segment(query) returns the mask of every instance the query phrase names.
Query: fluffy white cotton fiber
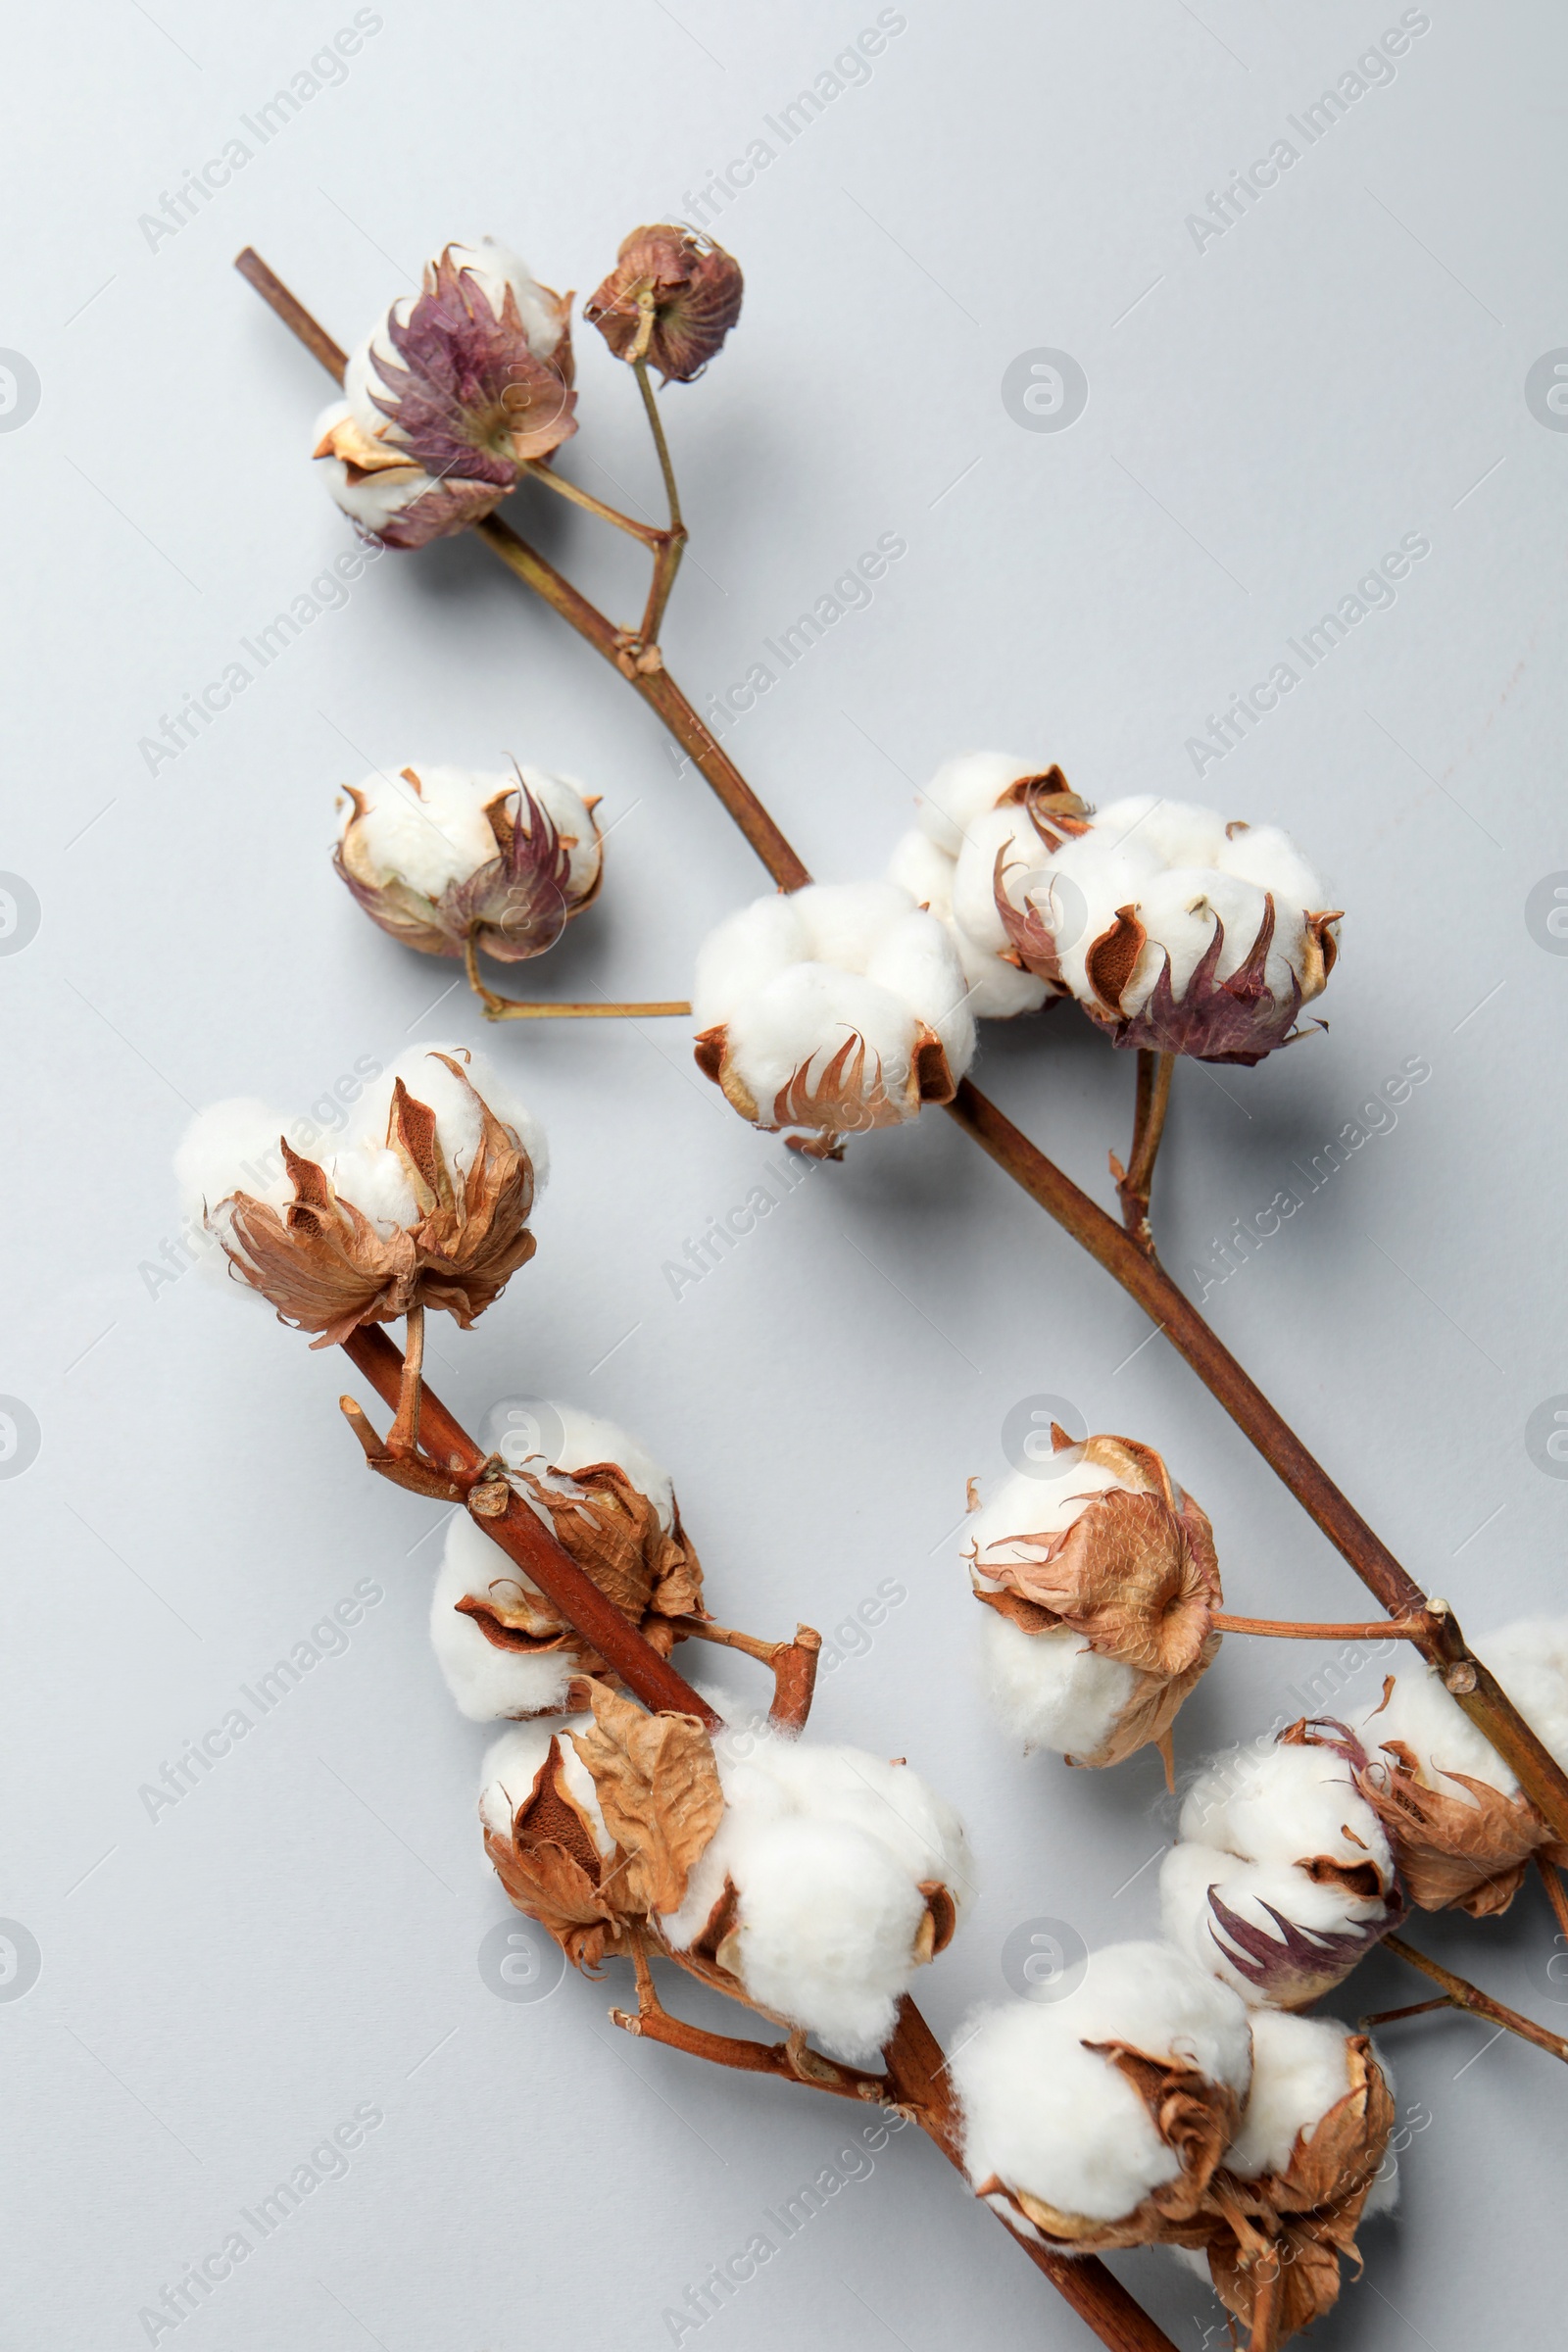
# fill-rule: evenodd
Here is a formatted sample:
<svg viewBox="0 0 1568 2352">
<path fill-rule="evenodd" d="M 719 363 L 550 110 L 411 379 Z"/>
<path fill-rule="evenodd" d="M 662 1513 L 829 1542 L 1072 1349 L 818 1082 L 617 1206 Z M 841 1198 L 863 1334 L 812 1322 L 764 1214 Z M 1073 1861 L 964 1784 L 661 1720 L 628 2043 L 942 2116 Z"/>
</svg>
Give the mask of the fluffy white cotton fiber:
<svg viewBox="0 0 1568 2352">
<path fill-rule="evenodd" d="M 602 851 L 583 789 L 572 780 L 526 762 L 514 771 L 476 771 L 444 764 L 419 764 L 413 769 L 417 786 L 406 774 L 371 773 L 357 788 L 360 812 L 350 806 L 342 829 L 354 825 L 359 852 L 355 868 L 383 882 L 398 879 L 433 901 L 450 883 L 465 881 L 499 856 L 496 837 L 484 810 L 501 799 L 511 815 L 519 808 L 519 782 L 570 850 L 566 897 L 576 901 L 588 892 L 597 875 Z M 522 809 L 525 832 L 533 828 L 527 809 Z"/>
<path fill-rule="evenodd" d="M 1299 2017 L 1276 2010 L 1257 2009 L 1250 2016 L 1253 2068 L 1250 2094 L 1237 2135 L 1224 2158 L 1226 2169 L 1248 2180 L 1286 2170 L 1298 2134 L 1307 2133 L 1350 2088 L 1347 2050 L 1351 2029 L 1333 2019 Z"/>
<path fill-rule="evenodd" d="M 1135 1669 L 1122 1661 L 1094 1652 L 1075 1629 L 1061 1627 L 1032 1635 L 993 1609 L 983 1610 L 980 1634 L 983 1678 L 988 1701 L 1004 1733 L 1028 1750 L 1041 1745 L 1063 1755 L 1092 1756 L 1109 1737 L 1127 1705 L 1140 1679 Z"/>
<path fill-rule="evenodd" d="M 1167 1944 L 1137 1941 L 1093 1953 L 1082 1984 L 1054 2003 L 1018 2002 L 975 2012 L 956 2038 L 950 2071 L 962 2112 L 964 2167 L 976 2187 L 993 2177 L 1061 2211 L 1105 2223 L 1125 2218 L 1153 2190 L 1178 2177 L 1180 2158 L 1156 2132 L 1145 2101 L 1108 2059 L 1085 2044 L 1113 2041 L 1198 2072 L 1245 2098 L 1251 2074 L 1248 2011 L 1234 1993 Z"/>
</svg>

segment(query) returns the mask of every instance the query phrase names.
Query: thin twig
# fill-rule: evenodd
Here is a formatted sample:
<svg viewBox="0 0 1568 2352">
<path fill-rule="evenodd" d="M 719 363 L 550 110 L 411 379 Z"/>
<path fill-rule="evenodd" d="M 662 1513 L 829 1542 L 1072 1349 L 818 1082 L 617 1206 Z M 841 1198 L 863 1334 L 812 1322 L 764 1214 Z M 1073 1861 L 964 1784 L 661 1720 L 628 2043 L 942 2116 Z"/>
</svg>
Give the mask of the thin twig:
<svg viewBox="0 0 1568 2352">
<path fill-rule="evenodd" d="M 1488 2019 L 1568 2064 L 1568 2039 L 1554 2034 L 1495 2000 L 1392 1934 L 1382 1937 L 1382 1946 L 1442 1986 L 1448 2003 Z"/>
<path fill-rule="evenodd" d="M 1361 1623 L 1336 1624 L 1266 1620 L 1214 1612 L 1209 1623 L 1222 1632 L 1273 1638 L 1355 1642 L 1389 1639 L 1406 1639 L 1419 1643 L 1432 1641 L 1435 1620 L 1431 1612 L 1424 1610 L 1417 1615 Z"/>
<path fill-rule="evenodd" d="M 1125 1172 L 1113 1155 L 1111 1163 L 1126 1229 L 1141 1249 L 1152 1257 L 1155 1250 L 1149 1215 L 1153 1171 L 1164 1128 L 1175 1062 L 1174 1055 L 1139 1048 L 1133 1145 Z"/>
<path fill-rule="evenodd" d="M 1545 1854 L 1538 1849 L 1533 1858 L 1565 1942 L 1568 1943 L 1568 1889 L 1565 1889 L 1558 1866 Z"/>
<path fill-rule="evenodd" d="M 682 1017 L 691 1015 L 691 1004 L 679 1001 L 568 1003 L 514 1000 L 488 988 L 479 971 L 477 940 L 470 933 L 464 941 L 465 967 L 471 990 L 479 1000 L 486 1018 L 493 1022 L 515 1019 L 643 1017 Z"/>
<path fill-rule="evenodd" d="M 640 631 L 643 644 L 657 645 L 664 612 L 683 555 L 687 537 L 680 507 L 675 475 L 663 429 L 656 395 L 650 381 L 646 358 L 640 355 L 631 362 L 659 458 L 668 505 L 669 525 L 662 537 Z"/>
<path fill-rule="evenodd" d="M 1171 1342 L 1393 1618 L 1417 1615 L 1429 1605 L 1417 1585 L 1319 1465 L 1168 1274 L 966 1079 L 946 1108 L 950 1116 L 1121 1285 Z M 514 572 L 623 674 L 686 752 L 783 892 L 808 884 L 811 875 L 760 800 L 662 664 L 643 672 L 627 660 L 627 636 L 494 514 L 472 526 Z M 1568 1777 L 1465 1642 L 1451 1613 L 1432 1607 L 1437 1630 L 1422 1653 L 1443 1670 L 1446 1687 L 1512 1769 L 1560 1843 L 1568 1846 Z M 329 371 L 341 373 L 342 353 L 249 248 L 235 265 Z"/>
<path fill-rule="evenodd" d="M 632 536 L 654 551 L 661 550 L 668 534 L 657 526 L 648 525 L 629 516 L 587 492 L 541 461 L 531 460 L 522 463 L 521 471 L 571 503 Z"/>
</svg>

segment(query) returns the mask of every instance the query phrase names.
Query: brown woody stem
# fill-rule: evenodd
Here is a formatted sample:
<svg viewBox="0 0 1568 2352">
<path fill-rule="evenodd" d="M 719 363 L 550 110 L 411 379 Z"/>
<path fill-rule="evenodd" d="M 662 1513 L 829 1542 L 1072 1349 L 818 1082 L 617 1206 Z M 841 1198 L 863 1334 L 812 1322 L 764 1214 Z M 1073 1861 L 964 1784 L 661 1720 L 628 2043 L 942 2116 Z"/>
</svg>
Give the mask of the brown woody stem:
<svg viewBox="0 0 1568 2352">
<path fill-rule="evenodd" d="M 1161 1267 L 965 1079 L 946 1108 L 956 1123 L 1142 1305 L 1392 1617 L 1417 1616 L 1427 1607 L 1426 1597 Z M 808 884 L 810 872 L 662 664 L 643 672 L 627 660 L 625 635 L 494 514 L 471 526 L 514 572 L 624 675 L 687 753 L 783 892 Z M 1568 1846 L 1568 1778 L 1483 1663 L 1470 1652 L 1451 1614 L 1444 1609 L 1431 1644 L 1419 1644 L 1429 1661 L 1443 1668 L 1446 1687 L 1510 1766 L 1560 1843 Z M 345 363 L 341 350 L 249 247 L 235 265 L 290 329 L 340 382 Z"/>
<path fill-rule="evenodd" d="M 769 1667 L 774 1676 L 774 1697 L 768 1714 L 773 1728 L 795 1733 L 805 1727 L 812 1700 L 821 1635 L 808 1625 L 799 1625 L 794 1641 L 770 1642 L 722 1626 L 706 1617 L 684 1616 L 671 1619 L 677 1638 L 703 1640 L 737 1650 Z"/>
<path fill-rule="evenodd" d="M 1443 1987 L 1446 2003 L 1487 2019 L 1568 2063 L 1568 2038 L 1554 2034 L 1495 2000 L 1393 1934 L 1382 1937 L 1382 1946 Z"/>
<path fill-rule="evenodd" d="M 1133 1144 L 1128 1166 L 1123 1173 L 1113 1159 L 1125 1227 L 1140 1248 L 1152 1257 L 1154 1246 L 1148 1215 L 1153 1172 L 1166 1119 L 1175 1056 L 1139 1048 Z"/>
<path fill-rule="evenodd" d="M 487 1020 L 603 1017 L 663 1017 L 690 1016 L 690 1003 L 673 1001 L 640 1003 L 567 1003 L 512 1000 L 490 989 L 479 974 L 477 943 L 471 934 L 465 940 L 464 955 L 466 971 L 471 989 L 480 1002 Z"/>
<path fill-rule="evenodd" d="M 396 1417 L 387 1438 L 386 1450 L 393 1455 L 412 1456 L 417 1455 L 425 1329 L 425 1308 L 422 1302 L 416 1302 L 408 1309 L 405 1328 L 406 1344 L 400 1382 Z"/>
<path fill-rule="evenodd" d="M 1418 1642 L 1431 1641 L 1436 1621 L 1431 1613 L 1423 1610 L 1419 1615 L 1361 1623 L 1340 1624 L 1265 1620 L 1214 1612 L 1209 1622 L 1221 1632 L 1278 1638 L 1352 1642 L 1398 1638 Z"/>
<path fill-rule="evenodd" d="M 1367 2030 L 1408 2018 L 1453 2007 L 1454 2003 L 1447 1994 L 1441 1994 L 1431 1999 L 1382 2012 L 1365 2015 L 1358 2019 L 1358 2029 Z"/>
</svg>

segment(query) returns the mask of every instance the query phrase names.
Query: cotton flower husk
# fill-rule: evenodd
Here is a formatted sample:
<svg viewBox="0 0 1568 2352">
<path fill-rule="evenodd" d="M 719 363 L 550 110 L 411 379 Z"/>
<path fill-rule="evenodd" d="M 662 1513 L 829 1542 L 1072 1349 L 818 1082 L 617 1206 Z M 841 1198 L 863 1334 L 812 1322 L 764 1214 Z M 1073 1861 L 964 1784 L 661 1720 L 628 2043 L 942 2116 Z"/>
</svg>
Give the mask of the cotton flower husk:
<svg viewBox="0 0 1568 2352">
<path fill-rule="evenodd" d="M 1228 2311 L 1251 2329 L 1262 2289 L 1278 2275 L 1268 2342 L 1281 2344 L 1332 2307 L 1339 2295 L 1343 2260 L 1361 2265 L 1355 2237 L 1386 2158 L 1395 2110 L 1389 2082 L 1366 2038 L 1332 2020 L 1306 2019 L 1261 2009 L 1252 2013 L 1252 2085 L 1240 2130 L 1209 2185 L 1204 2208 L 1211 2230 L 1204 2242 L 1211 2281 Z"/>
<path fill-rule="evenodd" d="M 742 1116 L 812 1156 L 840 1157 L 843 1135 L 911 1120 L 924 1103 L 950 1101 L 975 1048 L 962 967 L 940 922 L 895 883 L 808 886 L 788 897 L 760 899 L 723 922 L 702 947 L 693 993 L 697 1059 Z"/>
<path fill-rule="evenodd" d="M 1250 2038 L 1246 2008 L 1236 1995 L 1168 1945 L 1144 1941 L 1094 1952 L 1082 1983 L 1063 1999 L 1048 2004 L 1019 2001 L 975 2014 L 958 2037 L 949 2068 L 961 2113 L 963 2163 L 974 2189 L 1024 2233 L 1059 2252 L 1084 2253 L 1154 2241 L 1199 2216 L 1210 2180 L 1235 2132 L 1250 2078 Z"/>
<path fill-rule="evenodd" d="M 614 1870 L 615 1840 L 606 1823 L 594 1779 L 576 1750 L 575 1738 L 593 1730 L 593 1716 L 583 1713 L 556 1723 L 520 1725 L 491 1745 L 482 1768 L 480 1810 L 486 1851 L 511 1900 L 555 1937 L 576 1967 L 594 1970 L 609 1950 L 624 1949 L 625 1904 L 621 1880 Z"/>
<path fill-rule="evenodd" d="M 967 1554 L 975 1595 L 1029 1642 L 1028 1650 L 992 1633 L 986 1645 L 994 1701 L 1011 1729 L 1024 1724 L 1027 1744 L 1045 1743 L 1086 1765 L 1108 1765 L 1166 1736 L 1180 1706 L 1217 1652 L 1222 1638 L 1211 1622 L 1223 1599 L 1210 1524 L 1200 1507 L 1175 1484 L 1158 1452 L 1134 1441 L 1101 1434 L 1076 1446 L 1057 1429 L 1049 1479 L 1017 1471 L 973 1521 Z M 1084 1653 L 1127 1670 L 1119 1676 L 1071 1663 Z"/>
<path fill-rule="evenodd" d="M 564 1403 L 549 1407 L 564 1432 L 558 1459 L 509 1466 L 510 1480 L 584 1571 L 661 1654 L 667 1655 L 675 1639 L 673 1619 L 702 1610 L 702 1569 L 681 1523 L 668 1476 L 626 1432 Z M 448 1687 L 462 1711 L 472 1720 L 529 1716 L 564 1707 L 574 1676 L 609 1676 L 605 1663 L 466 1512 L 450 1520 L 431 1606 L 431 1638 Z"/>
<path fill-rule="evenodd" d="M 1335 959 L 1337 911 L 1327 907 L 1322 885 L 1279 829 L 1224 822 L 1212 811 L 1141 797 L 1113 804 L 1043 861 L 998 843 L 992 866 L 996 912 L 1025 967 L 1070 992 L 1116 1045 L 1251 1065 L 1295 1035 L 1298 1012 L 1321 994 Z"/>
<path fill-rule="evenodd" d="M 1544 1823 L 1521 1790 L 1512 1771 L 1448 1693 L 1436 1670 L 1414 1661 L 1385 1681 L 1381 1700 L 1353 1723 L 1363 1755 L 1356 1767 L 1356 1785 L 1377 1813 L 1395 1847 L 1401 1878 L 1413 1903 L 1425 1910 L 1459 1907 L 1477 1917 L 1505 1911 L 1523 1883 L 1529 1858 L 1548 1837 Z"/>
<path fill-rule="evenodd" d="M 417 548 L 482 517 L 516 484 L 523 464 L 548 458 L 575 429 L 568 301 L 538 284 L 515 255 L 487 238 L 476 247 L 450 245 L 425 270 L 419 295 L 399 300 L 349 358 L 342 399 L 319 417 L 315 457 L 326 467 L 333 498 L 356 521 L 393 548 Z"/>
<path fill-rule="evenodd" d="M 458 957 L 470 938 L 498 961 L 521 960 L 546 951 L 598 894 L 603 872 L 601 839 L 589 799 L 568 779 L 520 764 L 512 777 L 442 766 L 402 769 L 397 781 L 376 773 L 347 791 L 351 807 L 333 857 L 337 872 L 363 908 L 391 936 L 424 953 Z"/>
<path fill-rule="evenodd" d="M 1212 1970 L 1253 2004 L 1300 2008 L 1336 1985 L 1382 1936 L 1399 1924 L 1404 1908 L 1389 1840 L 1375 1811 L 1355 1786 L 1355 1747 L 1339 1725 L 1334 1739 L 1303 1723 L 1291 1727 L 1266 1748 L 1238 1748 L 1211 1760 L 1184 1799 L 1178 1842 L 1165 1857 L 1159 1882 L 1165 1935 L 1200 1965 Z"/>
<path fill-rule="evenodd" d="M 540 1132 L 503 1085 L 460 1048 L 413 1050 L 364 1095 L 343 1145 L 317 1161 L 292 1149 L 276 1121 L 261 1127 L 261 1105 L 220 1104 L 198 1116 L 183 1141 L 174 1164 L 191 1207 L 219 1235 L 234 1277 L 270 1300 L 282 1320 L 316 1335 L 313 1346 L 335 1345 L 363 1324 L 394 1320 L 417 1303 L 451 1313 L 466 1329 L 535 1251 L 528 1222 L 544 1152 Z M 280 1156 L 280 1173 L 258 1186 L 241 1161 L 242 1138 L 258 1152 Z"/>
<path fill-rule="evenodd" d="M 640 340 L 646 296 L 652 307 L 651 329 L 641 345 L 642 356 L 668 380 L 689 381 L 701 373 L 738 320 L 744 292 L 743 274 L 733 256 L 691 227 L 657 224 L 634 229 L 620 244 L 616 265 L 586 304 L 584 314 L 618 358 L 630 359 Z"/>
</svg>

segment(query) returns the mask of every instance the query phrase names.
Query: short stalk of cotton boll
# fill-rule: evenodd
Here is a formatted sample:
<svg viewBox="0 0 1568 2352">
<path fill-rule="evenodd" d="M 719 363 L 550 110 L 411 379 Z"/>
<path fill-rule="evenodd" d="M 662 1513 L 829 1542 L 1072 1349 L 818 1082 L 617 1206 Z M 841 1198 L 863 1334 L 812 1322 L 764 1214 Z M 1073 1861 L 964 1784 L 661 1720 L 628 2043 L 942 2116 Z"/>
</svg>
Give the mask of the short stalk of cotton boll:
<svg viewBox="0 0 1568 2352">
<path fill-rule="evenodd" d="M 1207 2202 L 1212 2226 L 1203 2247 L 1207 2275 L 1232 2317 L 1255 2330 L 1265 2283 L 1272 2301 L 1268 2340 L 1279 2345 L 1331 2308 L 1340 2293 L 1342 2261 L 1360 2265 L 1355 2235 L 1362 2221 L 1389 2207 L 1397 2176 L 1387 2155 L 1395 2114 L 1391 2081 L 1367 2039 L 1332 2019 L 1308 2019 L 1258 2009 L 1251 2014 L 1253 2077 L 1242 2122 Z"/>
<path fill-rule="evenodd" d="M 1338 910 L 1330 907 L 1321 882 L 1282 830 L 1224 821 L 1211 810 L 1145 797 L 1114 803 L 1045 858 L 1027 861 L 997 842 L 992 874 L 995 914 L 1025 967 L 1068 990 L 1117 1045 L 1250 1065 L 1293 1037 L 1298 1012 L 1321 994 L 1336 958 Z M 954 903 L 964 920 L 962 876 Z M 970 876 L 970 898 L 980 889 L 980 876 Z"/>
<path fill-rule="evenodd" d="M 1506 1910 L 1524 1881 L 1530 1857 L 1550 1838 L 1546 1826 L 1520 1788 L 1513 1771 L 1448 1693 L 1439 1671 L 1416 1658 L 1386 1679 L 1380 1700 L 1354 1716 L 1351 1728 L 1363 1750 L 1356 1772 L 1357 1786 L 1377 1812 L 1394 1845 L 1402 1881 L 1413 1902 L 1423 1909 L 1461 1908 L 1477 1917 Z M 1531 1661 L 1550 1655 L 1544 1626 L 1529 1627 Z"/>
<path fill-rule="evenodd" d="M 746 1119 L 815 1157 L 840 1157 L 843 1135 L 911 1120 L 925 1102 L 949 1102 L 974 1052 L 975 1035 L 963 970 L 942 924 L 897 884 L 809 885 L 786 898 L 761 899 L 721 923 L 700 952 L 693 997 L 699 1065 Z"/>
<path fill-rule="evenodd" d="M 404 767 L 396 779 L 377 772 L 346 791 L 350 806 L 334 855 L 335 869 L 364 910 L 389 935 L 425 954 L 461 956 L 470 942 L 498 961 L 516 961 L 544 953 L 598 894 L 603 872 L 601 837 L 592 812 L 598 802 L 569 779 L 519 763 L 512 776 L 445 766 Z"/>
<path fill-rule="evenodd" d="M 1235 1994 L 1169 1945 L 1138 1941 L 1093 1952 L 1081 1984 L 1053 2003 L 1019 2001 L 977 2012 L 965 2023 L 955 2045 L 949 2069 L 961 2116 L 963 2164 L 973 2185 L 1017 2229 L 1059 2251 L 1081 2251 L 1150 2242 L 1193 2221 L 1238 2121 L 1251 2079 L 1251 2039 L 1247 2009 Z"/>
<path fill-rule="evenodd" d="M 973 1590 L 987 1609 L 984 1655 L 989 1695 L 1004 1728 L 1030 1747 L 1044 1744 L 1084 1765 L 1109 1765 L 1152 1742 L 1166 1749 L 1175 1713 L 1220 1648 L 1221 1636 L 1211 1621 L 1223 1598 L 1209 1521 L 1194 1498 L 1179 1489 L 1157 1451 L 1134 1441 L 1099 1434 L 1076 1446 L 1055 1429 L 1051 1453 L 1018 1469 L 971 1519 L 966 1549 Z"/>
<path fill-rule="evenodd" d="M 395 549 L 416 548 L 481 518 L 514 486 L 525 465 L 547 459 L 575 429 L 568 302 L 538 283 L 516 256 L 487 237 L 477 246 L 450 245 L 425 269 L 419 294 L 400 299 L 349 357 L 342 398 L 318 417 L 315 451 L 336 503 L 364 529 Z"/>
<path fill-rule="evenodd" d="M 220 1103 L 198 1115 L 180 1144 L 174 1164 L 187 1211 L 218 1233 L 234 1278 L 269 1299 L 281 1319 L 314 1334 L 316 1347 L 339 1343 L 363 1324 L 390 1321 L 420 1305 L 448 1311 L 466 1329 L 534 1251 L 529 1216 L 547 1165 L 542 1132 L 503 1080 L 461 1046 L 414 1048 L 365 1089 L 342 1137 L 316 1161 L 290 1146 L 281 1117 L 266 1121 L 256 1102 Z"/>
<path fill-rule="evenodd" d="M 1252 2003 L 1298 2009 L 1338 1984 L 1382 1936 L 1400 1924 L 1404 1906 L 1388 1838 L 1376 1812 L 1356 1787 L 1354 1743 L 1320 1741 L 1298 1724 L 1273 1743 L 1234 1749 L 1213 1759 L 1188 1790 L 1180 1818 L 1179 1840 L 1162 1863 L 1160 1885 L 1163 1933 L 1199 1965 L 1211 1970 Z"/>
<path fill-rule="evenodd" d="M 912 1770 L 851 1748 L 797 1741 L 756 1725 L 715 1737 L 714 1750 L 724 1801 L 723 1819 L 692 1874 L 680 1908 L 660 1920 L 669 1949 L 737 1982 L 745 1996 L 769 2015 L 813 2034 L 827 2051 L 849 2063 L 871 2064 L 895 2029 L 898 2003 L 917 1968 L 946 1946 L 973 1886 L 973 1866 L 961 1825 L 953 1811 Z"/>
<path fill-rule="evenodd" d="M 673 1645 L 675 1620 L 702 1608 L 701 1568 L 682 1527 L 669 1475 L 637 1439 L 609 1422 L 561 1402 L 541 1406 L 539 1418 L 552 1430 L 551 1455 L 501 1446 L 513 1484 L 576 1562 L 662 1655 Z M 575 1677 L 606 1675 L 605 1663 L 467 1513 L 450 1519 L 431 1603 L 430 1636 L 444 1678 L 461 1711 L 470 1719 L 522 1718 L 559 1710 L 568 1703 Z"/>
</svg>

